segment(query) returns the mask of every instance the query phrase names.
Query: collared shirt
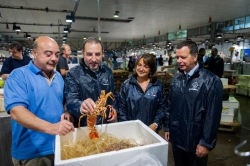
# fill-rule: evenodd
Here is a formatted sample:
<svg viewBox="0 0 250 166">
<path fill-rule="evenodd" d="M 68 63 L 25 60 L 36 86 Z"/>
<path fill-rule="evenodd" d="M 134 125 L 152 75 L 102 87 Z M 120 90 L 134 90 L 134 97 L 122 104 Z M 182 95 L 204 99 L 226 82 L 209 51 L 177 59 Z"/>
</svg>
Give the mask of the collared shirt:
<svg viewBox="0 0 250 166">
<path fill-rule="evenodd" d="M 184 71 L 184 73 L 188 75 L 188 79 L 189 78 L 194 74 L 195 70 L 199 68 L 199 63 L 197 63 L 197 65 L 190 71 L 188 73 Z"/>
<path fill-rule="evenodd" d="M 46 80 L 49 85 L 50 85 L 56 74 L 54 70 L 53 70 L 49 78 L 43 71 L 42 74 L 43 72 L 43 76 Z"/>
</svg>

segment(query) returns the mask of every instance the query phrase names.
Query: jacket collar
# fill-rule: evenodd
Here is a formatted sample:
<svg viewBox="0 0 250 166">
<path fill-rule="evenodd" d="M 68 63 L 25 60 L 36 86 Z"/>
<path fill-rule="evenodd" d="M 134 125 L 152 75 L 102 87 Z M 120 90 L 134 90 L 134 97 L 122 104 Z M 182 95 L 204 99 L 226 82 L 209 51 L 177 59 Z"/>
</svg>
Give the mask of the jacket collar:
<svg viewBox="0 0 250 166">
<path fill-rule="evenodd" d="M 202 62 L 197 62 L 199 63 L 199 67 L 194 71 L 192 76 L 190 77 L 192 77 L 198 74 L 200 70 L 200 69 L 204 67 Z M 183 71 L 178 68 L 179 72 L 183 74 L 185 74 L 184 71 Z"/>
<path fill-rule="evenodd" d="M 80 66 L 82 66 L 83 71 L 89 73 L 93 76 L 96 76 L 95 72 L 93 71 L 85 64 L 84 59 L 83 57 L 80 62 Z M 100 66 L 99 65 L 99 70 L 97 70 L 101 73 L 105 72 L 105 70 L 102 62 Z"/>
<path fill-rule="evenodd" d="M 135 75 L 132 75 L 130 81 L 130 83 L 137 84 L 138 84 L 137 80 Z M 150 80 L 149 84 L 156 85 L 157 85 L 157 80 L 154 76 L 154 78 Z"/>
</svg>

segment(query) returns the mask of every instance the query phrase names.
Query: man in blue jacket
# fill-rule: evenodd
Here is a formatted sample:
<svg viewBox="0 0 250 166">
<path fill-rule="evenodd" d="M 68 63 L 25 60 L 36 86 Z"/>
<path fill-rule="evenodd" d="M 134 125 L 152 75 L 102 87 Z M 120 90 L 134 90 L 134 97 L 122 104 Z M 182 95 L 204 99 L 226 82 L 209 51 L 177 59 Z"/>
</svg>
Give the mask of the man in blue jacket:
<svg viewBox="0 0 250 166">
<path fill-rule="evenodd" d="M 177 45 L 176 56 L 180 72 L 175 75 L 171 83 L 169 93 L 170 109 L 167 111 L 164 129 L 165 131 L 165 139 L 173 144 L 172 148 L 175 162 L 175 166 L 192 166 L 196 165 L 203 166 L 207 165 L 208 152 L 214 148 L 216 143 L 218 129 L 220 122 L 222 108 L 223 88 L 220 78 L 213 73 L 203 67 L 202 64 L 197 62 L 198 54 L 198 49 L 196 43 L 192 41 L 183 41 Z"/>
<path fill-rule="evenodd" d="M 93 112 L 96 106 L 95 102 L 96 102 L 101 93 L 101 90 L 105 90 L 105 94 L 112 92 L 116 96 L 114 81 L 113 75 L 111 69 L 102 62 L 103 55 L 104 51 L 101 42 L 97 38 L 91 37 L 87 39 L 83 44 L 83 48 L 82 53 L 83 57 L 81 61 L 80 60 L 80 64 L 74 67 L 67 73 L 65 81 L 65 88 L 64 92 L 66 99 L 66 106 L 69 111 L 74 117 L 74 124 L 77 128 L 79 118 L 83 113 L 87 114 Z M 116 105 L 117 97 L 114 103 L 111 98 L 108 98 L 106 105 L 114 105 L 114 110 L 113 108 L 114 113 L 113 115 L 109 114 L 109 108 L 107 111 L 107 116 L 109 118 L 102 121 L 100 115 L 97 119 L 96 124 L 106 123 L 115 121 L 117 117 L 117 112 L 116 114 L 117 107 Z M 86 115 L 81 121 L 81 126 L 86 126 L 87 122 Z"/>
</svg>

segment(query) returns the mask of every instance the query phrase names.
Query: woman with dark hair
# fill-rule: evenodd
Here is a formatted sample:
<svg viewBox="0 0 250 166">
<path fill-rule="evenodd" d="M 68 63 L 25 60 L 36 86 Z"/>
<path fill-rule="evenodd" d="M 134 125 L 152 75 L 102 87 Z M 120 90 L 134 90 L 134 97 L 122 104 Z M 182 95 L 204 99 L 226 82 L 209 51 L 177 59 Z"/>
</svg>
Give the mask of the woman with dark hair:
<svg viewBox="0 0 250 166">
<path fill-rule="evenodd" d="M 136 61 L 135 67 L 134 74 L 121 85 L 119 105 L 119 114 L 118 121 L 136 120 L 140 120 L 147 125 L 154 131 L 159 131 L 161 128 L 162 120 L 167 109 L 166 96 L 165 96 L 162 83 L 156 79 L 155 75 L 156 73 L 156 63 L 154 55 L 144 54 Z"/>
</svg>

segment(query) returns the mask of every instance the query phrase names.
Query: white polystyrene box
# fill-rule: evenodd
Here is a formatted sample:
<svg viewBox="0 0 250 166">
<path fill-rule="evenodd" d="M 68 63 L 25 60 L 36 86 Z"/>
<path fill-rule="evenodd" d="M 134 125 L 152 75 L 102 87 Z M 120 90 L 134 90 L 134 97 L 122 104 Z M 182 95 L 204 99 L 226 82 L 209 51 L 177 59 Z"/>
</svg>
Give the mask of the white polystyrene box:
<svg viewBox="0 0 250 166">
<path fill-rule="evenodd" d="M 90 165 L 97 166 L 114 166 L 120 164 L 137 155 L 141 153 L 146 152 L 154 156 L 165 166 L 167 165 L 168 157 L 168 143 L 160 136 L 139 120 L 129 121 L 109 124 L 107 125 L 98 125 L 98 131 L 103 131 L 107 130 L 107 133 L 111 134 L 116 137 L 126 139 L 130 138 L 134 139 L 137 143 L 146 144 L 143 146 L 135 147 L 121 150 L 108 152 L 84 157 L 74 158 L 66 160 L 61 160 L 61 144 L 70 140 L 74 141 L 88 136 L 87 127 L 82 127 L 78 129 L 75 129 L 75 132 L 68 133 L 66 136 L 61 136 L 57 135 L 55 145 L 55 165 L 58 166 L 64 166 L 62 165 L 73 166 L 77 165 L 86 166 Z"/>
<path fill-rule="evenodd" d="M 239 107 L 239 102 L 233 97 L 229 97 L 229 100 L 227 101 L 223 101 L 223 102 L 222 105 L 223 103 L 223 108 L 236 109 L 240 108 Z"/>
<path fill-rule="evenodd" d="M 231 114 L 229 115 L 234 115 L 235 109 L 231 109 L 233 108 L 230 109 L 222 110 L 222 115 L 226 115 Z"/>
<path fill-rule="evenodd" d="M 222 114 L 221 116 L 221 120 L 219 121 L 224 122 L 233 122 L 234 115 L 232 114 Z"/>
<path fill-rule="evenodd" d="M 222 84 L 224 85 L 228 85 L 228 78 L 221 78 Z"/>
</svg>

